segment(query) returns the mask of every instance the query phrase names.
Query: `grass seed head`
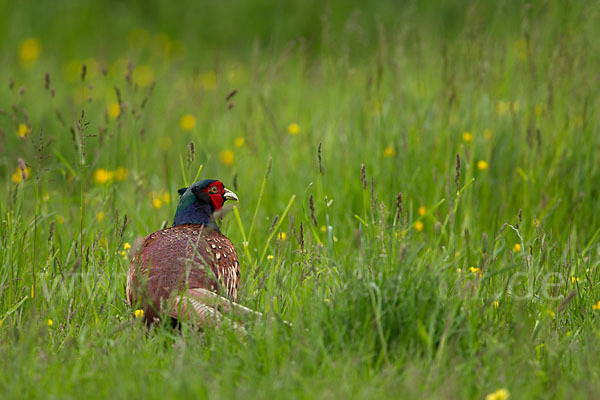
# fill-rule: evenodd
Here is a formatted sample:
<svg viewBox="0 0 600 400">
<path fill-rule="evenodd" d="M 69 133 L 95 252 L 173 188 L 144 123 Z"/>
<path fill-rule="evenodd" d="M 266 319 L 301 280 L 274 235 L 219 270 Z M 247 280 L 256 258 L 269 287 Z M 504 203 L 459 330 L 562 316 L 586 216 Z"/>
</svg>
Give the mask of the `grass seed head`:
<svg viewBox="0 0 600 400">
<path fill-rule="evenodd" d="M 316 228 L 318 225 L 318 221 L 316 217 L 315 207 L 314 202 L 313 194 L 311 193 L 309 197 L 309 208 L 311 213 L 311 217 L 313 222 Z"/>
<path fill-rule="evenodd" d="M 360 179 L 362 184 L 363 190 L 366 190 L 367 188 L 366 169 L 364 162 L 361 166 L 361 168 Z"/>
<path fill-rule="evenodd" d="M 402 192 L 399 192 L 397 196 L 396 205 L 396 215 L 395 220 L 397 224 L 399 222 L 402 210 Z"/>
<path fill-rule="evenodd" d="M 459 153 L 457 153 L 456 156 L 456 166 L 455 170 L 456 172 L 454 182 L 455 182 L 457 193 L 460 189 L 460 172 L 461 162 Z"/>
<path fill-rule="evenodd" d="M 319 171 L 322 175 L 323 174 L 322 159 L 322 143 L 319 143 L 318 148 L 318 155 Z"/>
</svg>

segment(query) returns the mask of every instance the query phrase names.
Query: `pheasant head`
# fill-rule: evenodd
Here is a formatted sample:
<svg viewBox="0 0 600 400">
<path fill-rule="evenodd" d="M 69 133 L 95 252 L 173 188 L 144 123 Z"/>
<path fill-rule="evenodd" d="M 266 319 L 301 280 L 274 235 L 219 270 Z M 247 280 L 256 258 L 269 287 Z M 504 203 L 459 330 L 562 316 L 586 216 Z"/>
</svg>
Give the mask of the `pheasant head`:
<svg viewBox="0 0 600 400">
<path fill-rule="evenodd" d="M 219 231 L 213 215 L 215 211 L 222 209 L 223 205 L 226 200 L 233 200 L 238 201 L 237 196 L 231 191 L 225 188 L 222 182 L 217 180 L 203 180 L 197 182 L 186 188 L 179 189 L 178 192 L 181 196 L 178 204 L 173 223 L 173 226 L 185 224 L 201 224 Z"/>
</svg>

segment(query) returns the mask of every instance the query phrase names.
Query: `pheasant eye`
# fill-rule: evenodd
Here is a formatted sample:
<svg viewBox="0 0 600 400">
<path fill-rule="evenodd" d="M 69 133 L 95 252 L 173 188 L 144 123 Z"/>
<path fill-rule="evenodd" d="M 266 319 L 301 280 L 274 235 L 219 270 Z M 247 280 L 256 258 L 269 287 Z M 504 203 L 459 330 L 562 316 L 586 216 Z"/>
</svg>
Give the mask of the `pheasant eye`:
<svg viewBox="0 0 600 400">
<path fill-rule="evenodd" d="M 217 186 L 213 186 L 209 189 L 209 193 L 215 194 L 218 193 L 218 188 Z"/>
</svg>

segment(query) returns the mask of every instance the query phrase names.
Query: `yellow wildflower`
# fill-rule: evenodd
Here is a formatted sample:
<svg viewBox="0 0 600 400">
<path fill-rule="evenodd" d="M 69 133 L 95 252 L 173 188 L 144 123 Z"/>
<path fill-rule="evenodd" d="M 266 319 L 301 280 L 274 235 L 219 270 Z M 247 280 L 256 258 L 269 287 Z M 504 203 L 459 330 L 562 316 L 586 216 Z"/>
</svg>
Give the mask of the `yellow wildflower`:
<svg viewBox="0 0 600 400">
<path fill-rule="evenodd" d="M 129 242 L 125 242 L 123 246 L 124 251 L 125 250 L 129 250 L 131 247 L 130 243 Z"/>
<path fill-rule="evenodd" d="M 327 227 L 324 225 L 323 224 L 320 228 L 321 232 L 325 233 L 327 231 Z"/>
<path fill-rule="evenodd" d="M 414 229 L 418 232 L 420 232 L 424 229 L 424 225 L 422 221 L 416 221 L 413 225 Z"/>
<path fill-rule="evenodd" d="M 234 162 L 234 154 L 231 150 L 227 149 L 225 150 L 220 152 L 219 157 L 220 161 L 225 165 L 229 166 L 233 164 Z"/>
<path fill-rule="evenodd" d="M 476 267 L 470 267 L 469 269 L 471 273 L 476 274 L 480 277 L 482 276 L 482 272 L 480 268 Z"/>
<path fill-rule="evenodd" d="M 555 315 L 556 316 L 554 312 L 552 311 L 548 311 L 548 313 L 552 319 L 555 319 Z"/>
<path fill-rule="evenodd" d="M 21 42 L 19 49 L 19 58 L 22 64 L 26 66 L 31 66 L 37 59 L 41 51 L 41 43 L 39 39 L 35 38 L 27 38 Z"/>
<path fill-rule="evenodd" d="M 294 135 L 298 134 L 300 131 L 300 126 L 296 123 L 290 123 L 288 126 L 288 130 L 289 134 Z"/>
<path fill-rule="evenodd" d="M 47 325 L 48 327 L 52 327 L 53 326 L 53 322 L 52 319 L 48 319 L 47 321 Z"/>
<path fill-rule="evenodd" d="M 393 147 L 389 146 L 384 149 L 384 157 L 390 157 L 395 155 L 395 149 Z"/>
<path fill-rule="evenodd" d="M 507 400 L 510 394 L 509 393 L 507 389 L 503 388 L 502 388 L 486 395 L 485 400 Z"/>
<path fill-rule="evenodd" d="M 495 309 L 496 307 L 496 310 L 499 306 L 499 301 L 494 301 L 493 305 Z"/>
<path fill-rule="evenodd" d="M 598 311 L 600 311 L 600 301 L 596 302 L 598 303 L 592 305 L 592 309 Z"/>
<path fill-rule="evenodd" d="M 418 212 L 420 216 L 421 216 L 425 215 L 426 211 L 426 207 L 422 206 L 420 208 L 419 206 Z"/>
<path fill-rule="evenodd" d="M 572 284 L 578 283 L 580 280 L 580 278 L 578 277 L 572 276 L 571 279 Z"/>
<path fill-rule="evenodd" d="M 272 255 L 267 255 L 267 259 L 270 260 L 271 260 L 275 257 Z"/>
<path fill-rule="evenodd" d="M 169 204 L 171 200 L 171 197 L 169 193 L 168 192 L 164 192 L 162 196 L 162 200 L 165 204 Z"/>
<path fill-rule="evenodd" d="M 493 134 L 491 130 L 490 129 L 486 129 L 483 131 L 483 135 L 486 140 L 488 140 L 492 138 Z"/>
<path fill-rule="evenodd" d="M 114 175 L 114 172 L 112 171 L 107 170 L 103 168 L 100 168 L 95 171 L 94 170 L 93 177 L 94 181 L 98 184 L 103 184 L 108 182 L 113 179 Z"/>
<path fill-rule="evenodd" d="M 138 309 L 134 311 L 135 318 L 142 318 L 144 315 L 144 311 L 142 309 Z"/>
<path fill-rule="evenodd" d="M 154 72 L 151 66 L 147 65 L 140 65 L 134 68 L 133 75 L 133 82 L 140 87 L 144 87 L 150 85 L 154 80 Z"/>
<path fill-rule="evenodd" d="M 102 221 L 103 220 L 105 215 L 104 214 L 102 211 L 99 211 L 96 216 L 96 217 L 98 221 Z"/>
<path fill-rule="evenodd" d="M 483 171 L 488 169 L 488 162 L 484 160 L 479 160 L 477 163 L 477 167 L 478 169 Z"/>
<path fill-rule="evenodd" d="M 286 232 L 280 232 L 278 236 L 279 239 L 283 241 L 286 240 L 287 234 L 286 236 Z"/>
<path fill-rule="evenodd" d="M 158 209 L 162 207 L 162 202 L 160 198 L 156 198 L 156 197 L 152 199 L 152 204 L 154 208 Z"/>
<path fill-rule="evenodd" d="M 121 112 L 121 110 L 120 106 L 118 102 L 113 102 L 107 107 L 107 111 L 109 116 L 114 119 L 118 118 Z"/>
<path fill-rule="evenodd" d="M 12 176 L 12 182 L 15 183 L 19 183 L 24 179 L 25 179 L 29 178 L 31 174 L 31 170 L 29 167 L 25 167 L 25 170 L 20 170 L 22 169 L 18 166 L 16 171 Z"/>
<path fill-rule="evenodd" d="M 235 147 L 237 147 L 239 148 L 244 146 L 245 141 L 243 137 L 239 137 L 235 139 L 234 142 Z"/>
<path fill-rule="evenodd" d="M 196 123 L 196 118 L 192 115 L 190 114 L 186 114 L 182 116 L 180 121 L 180 125 L 183 130 L 189 131 L 193 129 L 195 127 Z"/>
<path fill-rule="evenodd" d="M 23 138 L 27 136 L 30 132 L 31 130 L 29 126 L 23 123 L 22 123 L 18 125 L 17 134 L 20 138 Z"/>
<path fill-rule="evenodd" d="M 462 140 L 467 143 L 471 142 L 473 139 L 473 137 L 472 133 L 468 132 L 464 132 L 462 135 Z"/>
<path fill-rule="evenodd" d="M 517 252 L 521 251 L 521 245 L 519 243 L 515 243 L 513 247 L 513 249 L 516 253 Z"/>
</svg>

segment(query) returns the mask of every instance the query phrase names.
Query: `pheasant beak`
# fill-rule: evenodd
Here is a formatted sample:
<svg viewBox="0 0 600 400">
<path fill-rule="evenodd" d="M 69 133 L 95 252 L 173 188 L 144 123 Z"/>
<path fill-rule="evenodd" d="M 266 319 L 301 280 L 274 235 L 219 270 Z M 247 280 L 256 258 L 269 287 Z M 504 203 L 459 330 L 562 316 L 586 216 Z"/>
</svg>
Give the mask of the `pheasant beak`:
<svg viewBox="0 0 600 400">
<path fill-rule="evenodd" d="M 224 188 L 224 192 L 223 197 L 225 200 L 230 200 L 239 201 L 239 200 L 236 194 L 228 189 L 226 188 Z"/>
</svg>

